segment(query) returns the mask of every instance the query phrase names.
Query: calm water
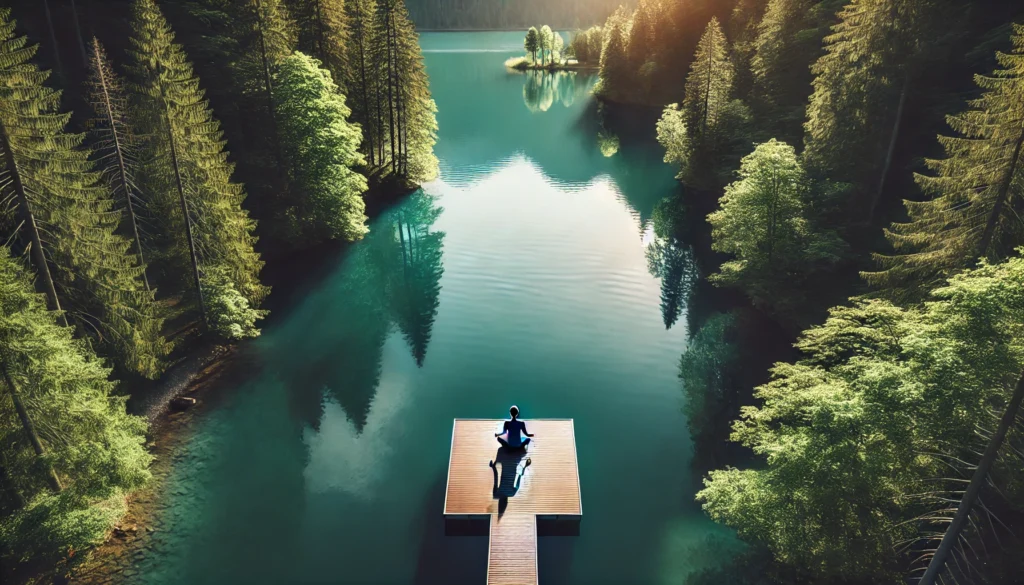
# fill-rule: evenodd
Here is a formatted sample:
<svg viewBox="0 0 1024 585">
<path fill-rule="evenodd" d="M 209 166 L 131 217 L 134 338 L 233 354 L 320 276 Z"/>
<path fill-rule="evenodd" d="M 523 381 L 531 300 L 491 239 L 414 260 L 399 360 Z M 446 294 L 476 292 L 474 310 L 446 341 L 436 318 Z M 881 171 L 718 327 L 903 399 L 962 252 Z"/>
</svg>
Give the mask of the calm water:
<svg viewBox="0 0 1024 585">
<path fill-rule="evenodd" d="M 502 417 L 511 403 L 520 405 L 525 418 L 574 417 L 585 515 L 580 536 L 540 539 L 541 581 L 550 584 L 679 584 L 687 573 L 723 558 L 731 542 L 691 501 L 697 482 L 689 468 L 691 450 L 675 368 L 687 341 L 686 318 L 667 330 L 662 317 L 661 282 L 650 274 L 645 249 L 654 239 L 648 225 L 655 203 L 677 187 L 655 144 L 631 144 L 618 147 L 603 131 L 585 76 L 509 74 L 500 63 L 522 49 L 518 33 L 429 33 L 421 38 L 438 109 L 441 178 L 374 221 L 369 236 L 333 262 L 325 277 L 296 294 L 259 339 L 242 350 L 246 373 L 198 420 L 192 440 L 175 461 L 167 510 L 134 578 L 145 583 L 342 583 L 347 584 L 484 583 L 487 538 L 444 537 L 441 515 L 453 417 Z"/>
</svg>

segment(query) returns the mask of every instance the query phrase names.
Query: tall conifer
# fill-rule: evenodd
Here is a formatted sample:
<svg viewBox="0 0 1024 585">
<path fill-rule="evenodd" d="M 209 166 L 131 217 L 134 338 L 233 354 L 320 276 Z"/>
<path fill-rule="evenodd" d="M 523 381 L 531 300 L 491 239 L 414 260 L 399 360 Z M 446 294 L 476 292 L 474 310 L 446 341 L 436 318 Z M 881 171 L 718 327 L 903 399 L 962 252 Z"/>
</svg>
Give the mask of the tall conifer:
<svg viewBox="0 0 1024 585">
<path fill-rule="evenodd" d="M 115 233 L 121 217 L 89 158 L 89 152 L 80 148 L 85 136 L 64 132 L 70 115 L 58 112 L 60 95 L 43 84 L 50 73 L 39 70 L 29 60 L 37 49 L 14 35 L 15 25 L 7 10 L 0 11 L 0 147 L 8 206 L 6 219 L 28 246 L 52 309 L 64 309 L 84 333 L 92 336 L 115 357 L 118 364 L 131 371 L 153 377 L 162 370 L 161 359 L 168 350 L 160 334 L 161 320 L 157 317 L 153 297 L 140 280 L 144 271 L 129 241 Z"/>
<path fill-rule="evenodd" d="M 175 282 L 192 284 L 201 312 L 205 313 L 201 290 L 203 273 L 208 267 L 223 272 L 242 295 L 255 306 L 269 290 L 260 283 L 258 275 L 263 263 L 253 248 L 255 223 L 241 206 L 245 196 L 243 187 L 232 180 L 233 165 L 229 162 L 219 123 L 213 116 L 191 66 L 154 0 L 135 0 L 131 48 L 133 92 L 138 103 L 140 126 L 148 134 L 146 167 L 144 175 L 147 190 L 151 193 L 154 215 L 160 219 L 158 238 L 169 252 L 164 259 Z"/>
<path fill-rule="evenodd" d="M 1024 242 L 1024 230 L 1020 218 L 1024 211 L 1024 37 L 1024 27 L 1015 26 L 1012 53 L 996 55 L 1000 66 L 992 77 L 976 76 L 976 83 L 983 92 L 980 98 L 971 101 L 967 111 L 946 118 L 956 135 L 938 137 L 946 156 L 927 162 L 932 175 L 916 175 L 917 182 L 932 198 L 921 202 L 905 201 L 910 220 L 894 225 L 885 233 L 897 252 L 894 256 L 875 255 L 883 270 L 864 274 L 870 283 L 890 289 L 896 297 L 918 297 L 935 284 L 974 263 L 979 257 L 994 260 L 1005 257 Z"/>
<path fill-rule="evenodd" d="M 346 95 L 349 90 L 347 86 L 349 46 L 350 41 L 349 20 L 345 0 L 294 0 L 294 15 L 299 31 L 299 46 L 306 54 L 314 56 L 322 62 L 325 68 L 331 72 L 334 81 Z"/>
</svg>

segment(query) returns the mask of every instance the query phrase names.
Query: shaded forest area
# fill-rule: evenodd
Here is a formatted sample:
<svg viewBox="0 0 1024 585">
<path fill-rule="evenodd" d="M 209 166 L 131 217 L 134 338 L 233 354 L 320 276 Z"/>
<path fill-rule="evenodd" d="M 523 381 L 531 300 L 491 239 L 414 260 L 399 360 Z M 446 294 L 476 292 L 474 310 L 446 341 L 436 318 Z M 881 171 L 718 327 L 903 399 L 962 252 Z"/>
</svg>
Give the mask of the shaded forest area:
<svg viewBox="0 0 1024 585">
<path fill-rule="evenodd" d="M 537 21 L 546 22 L 557 30 L 568 30 L 603 22 L 621 3 L 614 0 L 566 0 L 554 1 L 532 0 L 408 0 L 409 13 L 420 30 L 507 30 L 524 29 Z"/>
<path fill-rule="evenodd" d="M 330 241 L 352 242 L 368 234 L 366 207 L 381 208 L 397 194 L 406 194 L 437 174 L 435 110 L 415 29 L 402 1 L 229 0 L 13 0 L 0 10 L 0 389 L 6 398 L 0 404 L 0 554 L 4 580 L 57 567 L 59 576 L 84 557 L 124 513 L 127 496 L 150 480 L 145 419 L 126 413 L 127 392 L 143 389 L 200 342 L 229 342 L 257 336 L 269 288 L 263 280 L 264 255 L 285 259 Z M 441 237 L 402 224 L 377 239 L 399 238 L 406 274 L 433 257 L 420 247 Z M 427 281 L 425 301 L 411 288 L 404 313 L 411 342 L 427 338 L 437 296 Z"/>
<path fill-rule="evenodd" d="M 736 2 L 639 1 L 635 9 L 621 7 L 602 25 L 578 31 L 569 44 L 578 59 L 601 67 L 596 92 L 611 110 L 627 105 L 664 109 L 656 128 L 667 162 L 676 165 L 683 192 L 659 204 L 653 222 L 658 241 L 648 249 L 652 272 L 662 277 L 666 327 L 682 303 L 705 303 L 716 294 L 742 294 L 746 302 L 711 300 L 716 311 L 688 311 L 691 339 L 679 366 L 696 463 L 707 476 L 697 498 L 710 518 L 733 528 L 749 546 L 736 563 L 689 576 L 690 583 L 1016 583 L 1024 567 L 1020 536 L 1024 525 L 1024 311 L 1024 219 L 1024 4 L 981 0 L 740 0 Z M 796 342 L 794 356 L 750 336 L 751 306 L 783 328 L 782 343 Z M 767 353 L 779 361 L 767 371 L 750 371 Z M 725 438 L 744 450 L 721 448 Z"/>
</svg>

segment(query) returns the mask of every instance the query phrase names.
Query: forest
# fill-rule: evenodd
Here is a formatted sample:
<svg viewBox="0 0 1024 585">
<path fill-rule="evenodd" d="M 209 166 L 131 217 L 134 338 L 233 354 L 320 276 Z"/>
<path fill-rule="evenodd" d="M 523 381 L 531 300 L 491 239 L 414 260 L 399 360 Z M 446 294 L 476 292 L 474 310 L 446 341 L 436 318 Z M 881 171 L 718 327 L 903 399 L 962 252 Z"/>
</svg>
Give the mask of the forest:
<svg viewBox="0 0 1024 585">
<path fill-rule="evenodd" d="M 126 496 L 149 480 L 145 419 L 126 413 L 126 398 L 203 342 L 228 342 L 259 336 L 269 288 L 260 277 L 265 255 L 295 254 L 327 240 L 354 242 L 368 233 L 366 209 L 408 192 L 437 175 L 435 110 L 414 25 L 401 1 L 254 0 L 38 2 L 31 0 L 0 8 L 0 344 L 4 399 L 0 408 L 0 552 L 5 578 L 20 569 L 74 564 L 88 548 L 102 540 L 124 512 Z"/>
<path fill-rule="evenodd" d="M 401 333 L 416 365 L 422 367 L 439 303 L 443 232 L 430 230 L 441 211 L 420 193 L 370 232 L 368 216 L 438 175 L 436 114 L 416 29 L 529 29 L 522 45 L 532 62 L 568 57 L 600 73 L 594 90 L 602 114 L 644 112 L 680 185 L 654 211 L 647 267 L 661 282 L 661 311 L 666 330 L 685 314 L 688 342 L 677 369 L 700 485 L 695 505 L 746 543 L 735 562 L 689 574 L 687 584 L 906 583 L 1016 583 L 1024 570 L 1024 258 L 1024 5 L 1014 0 L 640 0 L 636 3 L 395 0 L 8 0 L 0 10 L 0 424 L 0 555 L 6 576 L 75 566 L 122 518 L 127 496 L 151 480 L 146 420 L 127 412 L 126 401 L 199 344 L 256 338 L 268 314 L 265 260 L 302 256 L 324 242 L 364 242 L 351 259 L 357 277 L 343 282 L 344 323 L 329 331 L 338 344 L 318 347 L 304 335 L 321 317 L 312 313 L 289 333 L 309 362 L 282 365 L 284 378 L 316 377 L 316 391 L 291 397 L 315 427 L 322 404 L 321 385 L 352 389 L 335 397 L 362 430 L 381 376 L 382 348 L 392 327 Z M 523 74 L 524 107 L 537 114 L 585 101 L 575 72 L 530 71 Z M 764 317 L 781 333 L 767 345 L 747 333 L 746 321 Z M 612 157 L 621 147 L 609 124 L 596 136 L 603 157 Z M 694 310 L 699 291 L 712 310 Z"/>
<path fill-rule="evenodd" d="M 641 0 L 635 8 L 621 7 L 601 25 L 578 31 L 569 43 L 578 59 L 600 66 L 597 94 L 608 107 L 662 107 L 656 134 L 685 189 L 654 212 L 661 243 L 651 249 L 652 272 L 662 276 L 666 327 L 678 316 L 679 297 L 697 285 L 698 274 L 671 274 L 693 256 L 696 233 L 699 272 L 718 290 L 739 292 L 759 311 L 778 323 L 796 349 L 794 357 L 759 373 L 736 373 L 762 350 L 742 335 L 744 313 L 736 302 L 690 325 L 691 343 L 679 362 L 689 426 L 707 476 L 696 498 L 710 518 L 734 529 L 750 546 L 736 564 L 690 576 L 690 583 L 1012 583 L 1024 568 L 1019 536 L 1024 523 L 1024 412 L 1024 323 L 1021 311 L 1024 190 L 1024 6 L 1015 3 L 957 0 L 741 0 L 737 2 L 669 2 Z M 740 454 L 719 447 L 725 440 L 740 445 Z"/>
</svg>

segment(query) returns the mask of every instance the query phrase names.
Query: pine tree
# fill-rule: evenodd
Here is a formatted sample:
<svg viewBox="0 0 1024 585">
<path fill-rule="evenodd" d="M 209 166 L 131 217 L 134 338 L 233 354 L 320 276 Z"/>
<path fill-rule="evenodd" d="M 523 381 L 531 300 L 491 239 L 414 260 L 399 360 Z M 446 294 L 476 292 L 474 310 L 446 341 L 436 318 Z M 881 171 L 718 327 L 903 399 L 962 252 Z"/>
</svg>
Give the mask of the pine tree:
<svg viewBox="0 0 1024 585">
<path fill-rule="evenodd" d="M 539 34 L 536 27 L 530 27 L 526 34 L 524 41 L 524 49 L 531 54 L 533 62 L 536 63 L 536 54 L 539 47 Z"/>
<path fill-rule="evenodd" d="M 377 163 L 397 179 L 417 183 L 430 180 L 437 175 L 437 161 L 433 153 L 433 146 L 436 141 L 436 107 L 430 96 L 429 85 L 416 32 L 402 0 L 387 0 L 378 6 L 377 29 L 379 35 L 376 55 L 377 67 L 382 75 L 378 104 L 384 111 L 378 114 L 377 125 L 382 131 Z"/>
<path fill-rule="evenodd" d="M 872 216 L 877 205 L 892 156 L 913 76 L 922 59 L 925 41 L 934 42 L 935 33 L 927 30 L 927 22 L 932 16 L 931 0 L 853 0 L 840 12 L 840 22 L 833 27 L 833 34 L 825 38 L 826 51 L 812 67 L 814 91 L 808 104 L 804 155 L 809 169 L 813 174 L 856 185 L 861 196 L 862 215 Z"/>
<path fill-rule="evenodd" d="M 247 0 L 239 6 L 235 25 L 238 31 L 238 61 L 233 69 L 238 80 L 236 85 L 255 102 L 248 110 L 260 117 L 251 123 L 266 127 L 269 131 L 260 134 L 267 143 L 265 149 L 273 158 L 279 179 L 284 179 L 284 163 L 279 144 L 278 123 L 273 97 L 273 77 L 279 63 L 292 53 L 297 42 L 295 26 L 282 0 Z M 285 190 L 285 185 L 278 185 L 276 190 L 280 193 Z M 281 206 L 271 204 L 272 209 Z"/>
<path fill-rule="evenodd" d="M 281 118 L 281 137 L 289 171 L 289 177 L 298 198 L 294 203 L 293 214 L 297 221 L 292 237 L 313 242 L 325 238 L 359 239 L 367 232 L 362 194 L 367 188 L 366 178 L 352 168 L 365 162 L 358 150 L 361 140 L 361 132 L 358 126 L 349 122 L 350 111 L 327 70 L 319 68 L 319 61 L 297 52 L 282 62 L 276 79 L 275 98 Z"/>
<path fill-rule="evenodd" d="M 346 0 L 296 0 L 294 10 L 299 32 L 299 46 L 303 52 L 320 60 L 326 69 L 331 72 L 333 81 L 338 84 L 341 91 L 346 93 L 350 90 L 345 84 L 347 80 L 350 37 L 349 17 L 346 13 Z"/>
<path fill-rule="evenodd" d="M 898 254 L 892 256 L 874 255 L 884 270 L 863 274 L 870 283 L 884 288 L 897 298 L 910 299 L 919 297 L 938 282 L 974 264 L 979 257 L 994 260 L 1004 258 L 1024 242 L 1024 231 L 1020 219 L 1024 206 L 1024 28 L 1017 25 L 1013 39 L 1014 47 L 1012 53 L 996 55 L 1000 66 L 992 77 L 976 76 L 976 83 L 983 91 L 981 97 L 969 102 L 969 110 L 946 118 L 956 135 L 938 137 L 946 157 L 926 162 L 933 175 L 916 175 L 917 184 L 933 198 L 925 201 L 905 201 L 910 221 L 893 224 L 886 234 Z"/>
<path fill-rule="evenodd" d="M 628 28 L 628 17 L 623 10 L 619 10 L 608 19 L 603 29 L 604 33 L 604 42 L 600 55 L 599 85 L 595 87 L 595 92 L 610 100 L 618 100 L 625 96 L 629 89 L 631 75 L 628 58 L 626 40 L 626 32 Z"/>
<path fill-rule="evenodd" d="M 92 143 L 104 175 L 127 218 L 139 265 L 145 267 L 145 255 L 140 233 L 138 213 L 143 204 L 135 179 L 135 169 L 139 159 L 136 150 L 137 143 L 128 114 L 129 108 L 127 96 L 119 78 L 111 66 L 105 51 L 97 38 L 93 37 L 88 55 L 89 77 L 87 81 L 87 98 L 93 114 L 90 124 Z M 144 269 L 141 275 L 146 288 L 151 289 Z"/>
<path fill-rule="evenodd" d="M 381 136 L 383 129 L 379 122 L 380 84 L 380 73 L 376 66 L 375 47 L 380 36 L 377 26 L 377 0 L 350 0 L 344 5 L 350 26 L 350 41 L 347 53 L 348 70 L 344 85 L 348 90 L 348 104 L 352 111 L 352 119 L 362 125 L 364 141 L 363 149 L 369 168 L 375 169 L 383 165 L 380 154 L 383 143 Z"/>
<path fill-rule="evenodd" d="M 717 18 L 712 18 L 698 44 L 690 72 L 687 77 L 683 107 L 685 121 L 694 143 L 713 143 L 718 125 L 721 121 L 729 103 L 734 73 L 732 65 L 728 57 L 728 45 Z"/>
<path fill-rule="evenodd" d="M 29 274 L 10 256 L 7 247 L 0 247 L 0 389 L 5 399 L 0 401 L 0 440 L 4 444 L 2 460 L 9 490 L 17 494 L 14 502 L 4 501 L 5 514 L 0 520 L 0 531 L 5 537 L 2 560 L 14 564 L 28 558 L 38 561 L 66 560 L 67 554 L 102 541 L 124 509 L 124 493 L 139 487 L 149 478 L 147 467 L 151 458 L 143 448 L 146 426 L 144 419 L 126 414 L 126 397 L 113 395 L 114 383 L 109 380 L 110 372 L 82 340 L 73 339 L 71 328 L 58 326 L 58 314 L 47 310 L 43 299 L 33 291 Z"/>
<path fill-rule="evenodd" d="M 80 148 L 85 136 L 64 132 L 71 114 L 58 113 L 60 94 L 43 85 L 49 72 L 40 71 L 29 61 L 37 47 L 27 45 L 25 38 L 14 37 L 15 25 L 6 10 L 0 13 L 0 140 L 7 193 L 4 199 L 17 208 L 16 218 L 8 214 L 9 226 L 15 227 L 30 251 L 52 309 L 65 311 L 84 333 L 93 336 L 125 369 L 152 377 L 162 370 L 161 360 L 168 350 L 160 334 L 161 321 L 157 316 L 153 297 L 141 279 L 144 271 L 129 241 L 115 233 L 121 219 L 86 150 Z"/>
<path fill-rule="evenodd" d="M 165 260 L 172 282 L 184 283 L 191 282 L 203 320 L 210 322 L 202 297 L 202 273 L 208 268 L 218 267 L 224 270 L 234 286 L 252 304 L 257 306 L 269 290 L 259 282 L 258 274 L 263 264 L 253 249 L 255 223 L 241 206 L 245 196 L 242 186 L 232 181 L 233 166 L 229 163 L 219 124 L 209 109 L 190 64 L 154 0 L 135 0 L 130 55 L 132 62 L 133 92 L 138 103 L 140 127 L 148 134 L 144 183 L 152 197 L 151 208 L 160 222 L 157 236 L 166 252 Z"/>
</svg>

